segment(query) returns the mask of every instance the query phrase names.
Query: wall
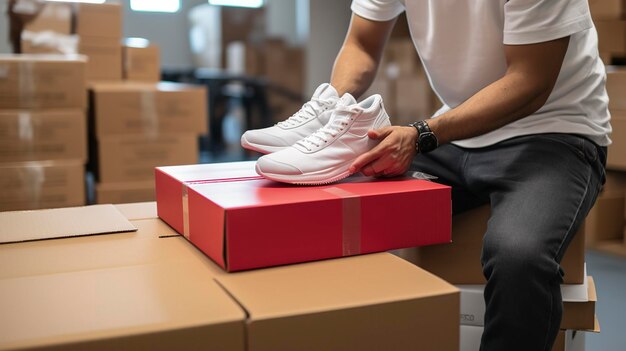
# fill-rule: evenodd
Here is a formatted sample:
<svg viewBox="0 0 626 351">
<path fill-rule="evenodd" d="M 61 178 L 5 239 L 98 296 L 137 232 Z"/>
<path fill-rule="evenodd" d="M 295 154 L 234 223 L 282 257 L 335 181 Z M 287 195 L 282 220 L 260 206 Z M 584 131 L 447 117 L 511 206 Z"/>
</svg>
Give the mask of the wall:
<svg viewBox="0 0 626 351">
<path fill-rule="evenodd" d="M 350 5 L 352 0 L 311 0 L 309 6 L 309 36 L 307 44 L 307 82 L 306 91 L 310 96 L 319 84 L 329 81 L 335 59 L 340 49 L 348 29 L 351 15 Z"/>
<path fill-rule="evenodd" d="M 173 14 L 163 13 L 139 12 L 131 11 L 128 0 L 124 0 L 124 35 L 127 37 L 141 37 L 146 38 L 160 46 L 161 50 L 161 54 L 162 66 L 168 68 L 188 68 L 192 66 L 192 56 L 190 50 L 189 38 L 188 34 L 189 28 L 189 22 L 187 16 L 190 9 L 196 5 L 206 3 L 206 0 L 182 0 L 179 12 Z"/>
<path fill-rule="evenodd" d="M 12 50 L 9 39 L 8 19 L 6 13 L 8 2 L 7 0 L 0 0 L 0 53 L 11 53 Z"/>
</svg>

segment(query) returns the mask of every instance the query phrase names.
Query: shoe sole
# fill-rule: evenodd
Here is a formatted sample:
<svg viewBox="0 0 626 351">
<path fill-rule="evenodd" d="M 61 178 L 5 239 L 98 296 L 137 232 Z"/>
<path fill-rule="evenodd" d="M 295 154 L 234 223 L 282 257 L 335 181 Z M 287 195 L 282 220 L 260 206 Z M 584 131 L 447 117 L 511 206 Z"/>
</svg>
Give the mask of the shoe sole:
<svg viewBox="0 0 626 351">
<path fill-rule="evenodd" d="M 241 141 L 241 146 L 245 149 L 257 152 L 264 154 L 268 154 L 282 150 L 288 147 L 275 147 L 257 144 L 249 142 L 244 136 L 242 136 Z"/>
<path fill-rule="evenodd" d="M 306 175 L 292 176 L 263 172 L 259 169 L 258 164 L 254 166 L 257 173 L 265 178 L 278 182 L 299 185 L 324 185 L 336 182 L 346 178 L 351 175 L 347 168 L 339 173 L 339 174 L 332 174 L 325 178 L 323 175 L 318 175 L 319 179 L 305 179 L 311 177 L 311 174 Z M 333 170 L 329 170 L 334 173 Z"/>
</svg>

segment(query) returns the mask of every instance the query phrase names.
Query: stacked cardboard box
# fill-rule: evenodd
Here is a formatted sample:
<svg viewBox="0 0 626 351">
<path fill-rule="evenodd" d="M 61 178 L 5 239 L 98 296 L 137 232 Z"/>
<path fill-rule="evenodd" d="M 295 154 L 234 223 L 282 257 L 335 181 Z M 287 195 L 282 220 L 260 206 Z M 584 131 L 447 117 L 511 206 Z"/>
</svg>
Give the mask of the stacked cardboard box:
<svg viewBox="0 0 626 351">
<path fill-rule="evenodd" d="M 269 107 L 276 122 L 284 120 L 299 110 L 302 106 L 302 99 L 309 99 L 303 96 L 305 71 L 305 62 L 304 51 L 302 48 L 289 46 L 286 42 L 281 39 L 268 39 L 263 44 L 261 52 L 262 58 L 260 62 L 263 66 L 262 73 L 273 87 L 267 94 Z"/>
<path fill-rule="evenodd" d="M 589 0 L 589 7 L 598 33 L 599 45 L 599 51 L 602 58 L 606 64 L 611 64 L 613 57 L 622 58 L 626 56 L 626 9 L 624 0 Z"/>
<path fill-rule="evenodd" d="M 85 3 L 76 5 L 76 33 L 79 39 L 78 52 L 89 57 L 87 68 L 87 77 L 88 81 L 114 80 L 122 80 L 122 49 L 121 45 L 122 35 L 122 6 L 118 3 L 89 4 Z"/>
<path fill-rule="evenodd" d="M 393 125 L 403 125 L 428 118 L 442 105 L 431 88 L 411 38 L 394 38 L 389 42 L 385 51 L 374 82 L 363 96 L 365 97 L 376 93 L 382 95 L 386 109 Z"/>
<path fill-rule="evenodd" d="M 173 83 L 155 83 L 121 82 L 119 83 L 99 83 L 90 85 L 90 168 L 97 178 L 96 198 L 98 202 L 116 203 L 132 201 L 146 201 L 154 199 L 154 167 L 158 166 L 197 163 L 198 157 L 197 135 L 207 132 L 207 95 L 205 87 Z"/>
<path fill-rule="evenodd" d="M 553 346 L 552 351 L 585 351 L 585 332 L 573 330 L 560 330 L 554 345 Z M 460 329 L 460 351 L 480 351 L 480 342 L 484 329 L 483 327 L 462 325 Z"/>
<path fill-rule="evenodd" d="M 123 71 L 123 80 L 135 81 L 156 82 L 160 81 L 160 50 L 158 46 L 150 43 L 147 40 L 139 38 L 129 38 L 125 40 L 123 48 L 123 61 L 122 65 Z"/>
<path fill-rule="evenodd" d="M 461 314 L 461 324 L 473 326 L 464 332 L 462 327 L 462 350 L 477 350 L 482 332 L 484 309 L 484 301 L 482 297 L 485 281 L 482 271 L 481 263 L 482 239 L 487 227 L 487 222 L 490 215 L 490 208 L 488 205 L 454 216 L 452 223 L 452 244 L 427 246 L 397 251 L 398 255 L 453 284 L 458 285 L 462 291 Z M 562 290 L 574 290 L 573 298 L 564 302 L 564 313 L 561 330 L 596 330 L 595 311 L 596 296 L 595 287 L 592 280 L 586 276 L 585 265 L 585 233 L 585 227 L 575 236 L 561 262 L 561 266 L 565 274 Z M 470 331 L 478 327 L 478 338 Z M 472 297 L 466 298 L 464 303 L 463 295 Z"/>
<path fill-rule="evenodd" d="M 70 206 L 84 204 L 84 165 L 87 159 L 87 143 L 85 77 L 85 58 L 80 56 L 0 55 L 0 72 L 4 72 L 0 84 L 0 194 L 0 211 Z"/>
<path fill-rule="evenodd" d="M 137 232 L 128 232 L 16 243 L 0 245 L 0 307 L 3 323 L 0 333 L 0 349 L 59 350 L 233 350 L 392 350 L 459 351 L 459 290 L 438 278 L 389 254 L 384 253 L 229 274 L 221 269 L 157 217 L 154 203 L 125 206 L 99 205 L 56 212 L 14 214 L 0 218 L 0 226 L 20 235 L 38 230 L 43 238 L 52 233 L 81 235 L 137 228 Z"/>
<path fill-rule="evenodd" d="M 626 70 L 613 66 L 607 66 L 607 92 L 609 96 L 609 107 L 611 114 L 611 124 L 613 129 L 611 135 L 612 143 L 608 148 L 607 171 L 607 181 L 594 207 L 588 217 L 588 243 L 590 247 L 610 253 L 626 256 L 626 240 L 624 234 L 626 227 L 626 215 L 625 211 L 626 195 Z"/>
<path fill-rule="evenodd" d="M 121 45 L 122 33 L 122 6 L 118 3 L 91 4 L 87 3 L 72 4 L 68 3 L 51 3 L 45 2 L 40 4 L 37 12 L 32 16 L 32 20 L 25 23 L 21 35 L 21 49 L 23 53 L 79 53 L 88 56 L 86 75 L 88 81 L 115 80 L 122 80 L 122 49 Z"/>
<path fill-rule="evenodd" d="M 599 332 L 599 326 L 595 316 L 595 305 L 597 301 L 595 286 L 592 278 L 588 277 L 587 283 L 578 285 L 562 285 L 561 290 L 563 301 L 563 316 L 560 327 L 561 329 L 552 351 L 585 351 L 584 338 L 585 332 Z M 484 316 L 485 312 L 484 291 L 485 285 L 457 285 L 461 292 L 460 314 L 461 332 L 461 351 L 478 351 L 482 334 L 484 330 Z"/>
</svg>

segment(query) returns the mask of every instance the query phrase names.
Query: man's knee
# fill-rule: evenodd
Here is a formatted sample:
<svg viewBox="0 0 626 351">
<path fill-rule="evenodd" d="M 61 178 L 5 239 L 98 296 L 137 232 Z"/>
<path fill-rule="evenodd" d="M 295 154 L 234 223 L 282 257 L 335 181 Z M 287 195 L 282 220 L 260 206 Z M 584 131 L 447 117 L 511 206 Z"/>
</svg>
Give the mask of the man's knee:
<svg viewBox="0 0 626 351">
<path fill-rule="evenodd" d="M 492 276 L 496 276 L 500 279 L 515 281 L 523 281 L 527 278 L 538 279 L 544 278 L 549 279 L 550 276 L 557 272 L 559 268 L 558 264 L 546 249 L 539 244 L 529 240 L 529 236 L 520 235 L 498 236 L 491 236 L 487 235 L 484 240 L 481 260 L 485 277 L 489 280 Z"/>
</svg>

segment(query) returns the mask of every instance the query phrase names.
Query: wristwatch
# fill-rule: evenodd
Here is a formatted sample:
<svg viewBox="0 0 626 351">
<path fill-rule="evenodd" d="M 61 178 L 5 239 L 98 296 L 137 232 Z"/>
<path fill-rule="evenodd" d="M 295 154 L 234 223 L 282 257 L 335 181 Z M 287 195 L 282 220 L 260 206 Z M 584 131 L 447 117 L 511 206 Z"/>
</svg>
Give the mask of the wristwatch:
<svg viewBox="0 0 626 351">
<path fill-rule="evenodd" d="M 438 147 L 438 142 L 437 138 L 430 128 L 425 120 L 421 120 L 410 124 L 411 126 L 417 129 L 418 135 L 416 142 L 415 148 L 418 153 L 426 153 L 432 151 Z"/>
</svg>

